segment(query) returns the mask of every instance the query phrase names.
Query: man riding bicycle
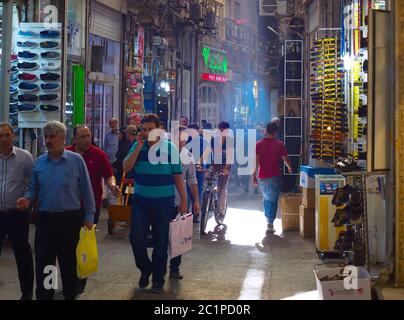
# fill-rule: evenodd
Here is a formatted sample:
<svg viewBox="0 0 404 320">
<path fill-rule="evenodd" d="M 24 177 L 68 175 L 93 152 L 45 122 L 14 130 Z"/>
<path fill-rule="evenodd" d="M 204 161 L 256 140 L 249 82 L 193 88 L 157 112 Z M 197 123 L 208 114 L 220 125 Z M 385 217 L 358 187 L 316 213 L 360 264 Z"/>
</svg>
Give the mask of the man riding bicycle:
<svg viewBox="0 0 404 320">
<path fill-rule="evenodd" d="M 221 122 L 219 126 L 220 133 L 213 137 L 212 142 L 212 152 L 213 160 L 212 165 L 209 169 L 208 175 L 214 175 L 219 173 L 218 188 L 218 194 L 219 200 L 218 207 L 218 211 L 219 220 L 223 222 L 226 213 L 227 205 L 227 189 L 231 174 L 234 155 L 234 138 L 230 134 L 230 125 L 226 122 Z"/>
</svg>

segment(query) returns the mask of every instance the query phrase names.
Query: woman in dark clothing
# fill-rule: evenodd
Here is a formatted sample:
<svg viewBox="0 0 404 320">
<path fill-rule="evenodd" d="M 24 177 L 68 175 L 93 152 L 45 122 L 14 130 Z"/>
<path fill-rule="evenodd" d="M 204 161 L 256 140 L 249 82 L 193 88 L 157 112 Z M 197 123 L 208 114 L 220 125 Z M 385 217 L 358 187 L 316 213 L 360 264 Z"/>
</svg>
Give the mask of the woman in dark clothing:
<svg viewBox="0 0 404 320">
<path fill-rule="evenodd" d="M 118 185 L 120 185 L 123 173 L 123 162 L 125 158 L 128 154 L 130 150 L 131 142 L 127 139 L 126 132 L 126 127 L 124 127 L 119 130 L 119 146 L 118 151 L 116 155 L 116 159 L 117 159 L 113 164 L 113 166 L 115 173 L 116 180 Z"/>
</svg>

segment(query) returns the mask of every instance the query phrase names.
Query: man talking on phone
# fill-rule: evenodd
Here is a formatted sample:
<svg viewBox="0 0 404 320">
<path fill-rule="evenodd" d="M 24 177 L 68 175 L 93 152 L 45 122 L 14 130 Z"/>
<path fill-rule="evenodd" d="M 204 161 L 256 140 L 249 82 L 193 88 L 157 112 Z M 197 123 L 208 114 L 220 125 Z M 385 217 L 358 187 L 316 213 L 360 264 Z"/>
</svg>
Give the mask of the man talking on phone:
<svg viewBox="0 0 404 320">
<path fill-rule="evenodd" d="M 152 293 L 163 293 L 168 256 L 169 223 L 175 204 L 175 188 L 177 188 L 180 198 L 179 211 L 183 213 L 187 212 L 187 199 L 178 149 L 166 139 L 152 139 L 161 122 L 156 114 L 146 114 L 142 120 L 142 126 L 141 131 L 129 154 L 124 161 L 123 168 L 125 172 L 132 172 L 135 181 L 134 194 L 132 201 L 132 221 L 130 238 L 135 259 L 136 265 L 141 270 L 141 276 L 139 282 L 139 288 L 144 289 L 148 287 L 151 274 L 152 276 Z M 160 154 L 168 151 L 166 162 L 152 163 L 150 158 L 151 150 L 157 144 Z M 151 225 L 154 244 L 152 260 L 148 256 L 146 243 Z"/>
</svg>

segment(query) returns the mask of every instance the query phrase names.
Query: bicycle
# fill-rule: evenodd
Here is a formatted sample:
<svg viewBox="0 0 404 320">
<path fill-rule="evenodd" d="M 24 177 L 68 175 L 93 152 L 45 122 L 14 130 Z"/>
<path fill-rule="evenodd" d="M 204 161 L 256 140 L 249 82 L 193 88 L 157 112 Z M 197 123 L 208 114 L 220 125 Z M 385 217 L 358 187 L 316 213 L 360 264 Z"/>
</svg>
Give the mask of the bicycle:
<svg viewBox="0 0 404 320">
<path fill-rule="evenodd" d="M 205 232 L 208 220 L 213 215 L 218 226 L 219 225 L 223 225 L 227 210 L 227 205 L 223 214 L 219 214 L 219 203 L 218 184 L 219 178 L 224 172 L 216 172 L 209 170 L 205 178 L 205 189 L 203 193 L 203 196 L 201 208 L 200 234 L 207 234 Z"/>
</svg>

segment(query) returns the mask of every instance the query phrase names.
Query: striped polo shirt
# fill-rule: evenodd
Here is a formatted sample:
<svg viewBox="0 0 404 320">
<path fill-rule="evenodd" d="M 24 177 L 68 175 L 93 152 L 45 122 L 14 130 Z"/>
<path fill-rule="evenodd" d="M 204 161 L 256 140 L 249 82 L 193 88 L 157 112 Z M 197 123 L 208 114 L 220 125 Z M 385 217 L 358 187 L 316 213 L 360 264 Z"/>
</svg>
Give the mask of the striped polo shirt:
<svg viewBox="0 0 404 320">
<path fill-rule="evenodd" d="M 134 176 L 135 184 L 135 188 L 133 200 L 140 202 L 147 203 L 159 206 L 174 206 L 175 190 L 175 185 L 173 175 L 182 174 L 182 167 L 179 158 L 179 152 L 175 145 L 169 141 L 164 139 L 152 147 L 147 143 L 145 143 L 139 155 L 131 176 Z M 131 149 L 129 154 L 134 152 L 138 144 L 136 141 Z"/>
</svg>

